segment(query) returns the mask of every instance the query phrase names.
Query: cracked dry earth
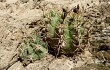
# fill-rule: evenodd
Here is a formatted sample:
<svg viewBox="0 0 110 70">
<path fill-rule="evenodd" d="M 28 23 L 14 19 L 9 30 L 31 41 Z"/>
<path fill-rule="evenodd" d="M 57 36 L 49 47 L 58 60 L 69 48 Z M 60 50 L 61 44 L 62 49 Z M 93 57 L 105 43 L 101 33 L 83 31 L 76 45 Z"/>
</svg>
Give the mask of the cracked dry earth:
<svg viewBox="0 0 110 70">
<path fill-rule="evenodd" d="M 95 60 L 91 57 L 94 56 L 86 49 L 84 53 L 80 54 L 81 55 L 75 58 L 69 58 L 65 56 L 59 57 L 60 58 L 55 58 L 55 57 L 49 54 L 47 54 L 47 56 L 33 63 L 31 63 L 25 67 L 23 66 L 21 62 L 17 60 L 17 56 L 16 54 L 18 53 L 17 49 L 19 48 L 19 44 L 23 42 L 23 38 L 30 35 L 34 30 L 38 29 L 37 25 L 32 28 L 29 27 L 29 24 L 36 22 L 40 19 L 42 19 L 43 12 L 42 10 L 44 10 L 46 12 L 51 9 L 55 6 L 59 9 L 62 7 L 67 6 L 70 8 L 74 7 L 78 4 L 86 9 L 87 9 L 87 5 L 90 4 L 90 6 L 95 5 L 93 4 L 99 5 L 98 0 L 97 1 L 87 0 L 0 0 L 0 70 L 110 70 L 110 68 L 96 63 L 100 62 L 99 60 L 93 61 Z M 108 66 L 110 66 L 109 64 L 108 62 Z"/>
</svg>

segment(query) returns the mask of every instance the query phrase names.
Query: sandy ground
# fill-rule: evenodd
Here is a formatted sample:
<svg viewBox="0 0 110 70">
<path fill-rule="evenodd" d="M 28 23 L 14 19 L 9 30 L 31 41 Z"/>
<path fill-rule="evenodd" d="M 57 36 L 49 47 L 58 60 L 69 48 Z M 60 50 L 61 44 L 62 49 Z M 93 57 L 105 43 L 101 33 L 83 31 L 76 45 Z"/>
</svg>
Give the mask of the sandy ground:
<svg viewBox="0 0 110 70">
<path fill-rule="evenodd" d="M 82 59 L 79 57 L 78 56 L 77 60 L 70 59 L 64 56 L 61 57 L 63 58 L 55 58 L 51 55 L 46 55 L 48 56 L 44 58 L 39 61 L 32 63 L 25 67 L 23 67 L 22 63 L 20 61 L 16 61 L 17 59 L 17 57 L 13 57 L 19 52 L 17 52 L 17 48 L 18 48 L 20 43 L 22 42 L 22 38 L 27 36 L 31 34 L 30 33 L 37 29 L 39 27 L 35 26 L 34 28 L 29 28 L 29 24 L 33 23 L 31 22 L 36 22 L 38 20 L 42 18 L 43 13 L 42 9 L 46 12 L 47 12 L 51 9 L 56 6 L 60 9 L 62 7 L 67 7 L 71 8 L 74 7 L 79 4 L 81 8 L 82 9 L 86 9 L 88 8 L 87 4 L 91 4 L 89 5 L 91 6 L 95 4 L 97 5 L 99 4 L 98 0 L 97 1 L 95 0 L 92 2 L 92 0 L 33 0 L 35 1 L 29 0 L 0 0 L 0 70 L 72 70 L 73 68 L 82 66 L 87 63 L 89 63 L 87 64 L 93 63 L 93 59 L 91 58 L 92 54 L 89 52 L 87 51 L 79 56 L 84 57 L 83 58 L 83 62 Z M 76 60 L 77 62 L 77 63 L 75 62 Z"/>
</svg>

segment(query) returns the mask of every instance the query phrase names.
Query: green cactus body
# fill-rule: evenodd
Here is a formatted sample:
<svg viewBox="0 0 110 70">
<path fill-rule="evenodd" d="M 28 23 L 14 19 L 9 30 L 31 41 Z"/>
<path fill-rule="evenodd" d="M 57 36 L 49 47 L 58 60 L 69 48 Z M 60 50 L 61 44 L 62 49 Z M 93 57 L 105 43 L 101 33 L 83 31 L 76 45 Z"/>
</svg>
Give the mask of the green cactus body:
<svg viewBox="0 0 110 70">
<path fill-rule="evenodd" d="M 45 56 L 48 52 L 48 48 L 47 50 L 46 46 L 47 48 L 46 43 L 44 43 L 38 35 L 33 34 L 31 40 L 27 39 L 25 41 L 23 45 L 21 45 L 21 49 L 20 52 L 21 50 L 20 56 L 22 59 L 24 64 L 28 64 L 29 60 L 30 61 L 38 60 Z"/>
<path fill-rule="evenodd" d="M 72 24 L 67 23 L 65 24 L 64 33 L 64 38 L 65 46 L 64 47 L 66 54 L 74 52 L 72 51 L 75 50 L 75 49 L 73 45 L 73 29 Z"/>
<path fill-rule="evenodd" d="M 47 23 L 48 32 L 49 30 L 48 34 L 49 32 L 49 37 L 53 37 L 54 36 L 56 27 L 59 25 L 59 21 L 60 19 L 57 13 L 56 13 L 52 11 L 50 17 L 51 15 L 51 21 L 48 25 Z"/>
</svg>

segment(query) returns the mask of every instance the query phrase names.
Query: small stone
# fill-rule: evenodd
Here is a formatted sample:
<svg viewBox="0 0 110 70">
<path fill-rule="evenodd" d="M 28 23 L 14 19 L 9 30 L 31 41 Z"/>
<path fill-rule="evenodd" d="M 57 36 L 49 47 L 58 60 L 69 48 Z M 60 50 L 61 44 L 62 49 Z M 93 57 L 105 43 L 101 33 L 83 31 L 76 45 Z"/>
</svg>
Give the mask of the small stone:
<svg viewBox="0 0 110 70">
<path fill-rule="evenodd" d="M 6 0 L 0 0 L 0 2 L 6 2 Z"/>
<path fill-rule="evenodd" d="M 73 62 L 67 59 L 58 59 L 54 61 L 49 65 L 49 70 L 71 70 L 73 67 Z"/>
<path fill-rule="evenodd" d="M 10 4 L 15 3 L 19 0 L 6 0 L 7 4 Z"/>
<path fill-rule="evenodd" d="M 23 66 L 21 62 L 17 62 L 11 66 L 8 70 L 26 70 Z"/>
<path fill-rule="evenodd" d="M 23 3 L 26 3 L 30 1 L 28 0 L 19 0 Z"/>
</svg>

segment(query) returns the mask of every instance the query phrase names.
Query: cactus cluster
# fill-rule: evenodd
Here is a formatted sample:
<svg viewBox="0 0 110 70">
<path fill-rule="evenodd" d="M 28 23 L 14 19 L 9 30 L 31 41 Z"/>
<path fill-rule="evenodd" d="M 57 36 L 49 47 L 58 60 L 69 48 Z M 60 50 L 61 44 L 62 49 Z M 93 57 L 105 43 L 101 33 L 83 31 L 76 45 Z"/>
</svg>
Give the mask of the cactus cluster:
<svg viewBox="0 0 110 70">
<path fill-rule="evenodd" d="M 85 36 L 87 33 L 86 28 L 85 30 L 83 19 L 81 15 L 79 14 L 77 14 L 72 11 L 67 12 L 64 8 L 62 12 L 63 13 L 54 12 L 56 11 L 51 11 L 49 15 L 44 17 L 49 20 L 48 21 L 48 22 L 45 23 L 45 27 L 46 25 L 45 30 L 47 31 L 45 37 L 45 39 L 46 37 L 45 42 L 47 42 L 49 49 L 51 52 L 52 53 L 57 56 L 61 54 L 65 54 L 69 55 L 74 53 L 74 52 L 77 48 L 77 46 L 79 46 L 83 43 Z"/>
<path fill-rule="evenodd" d="M 77 13 L 72 11 L 72 10 L 68 12 L 64 9 L 62 9 L 62 12 L 58 13 L 59 12 L 51 11 L 50 13 L 46 15 L 44 15 L 44 18 L 40 21 L 43 21 L 44 22 L 42 26 L 42 23 L 38 31 L 37 30 L 37 34 L 33 34 L 31 38 L 26 38 L 28 39 L 24 40 L 24 44 L 22 44 L 20 49 L 20 53 L 19 55 L 22 60 L 23 63 L 26 64 L 27 64 L 36 60 L 38 60 L 45 56 L 48 53 L 50 53 L 56 56 L 59 56 L 63 54 L 68 56 L 69 54 L 70 56 L 74 54 L 78 49 L 79 47 L 81 50 L 81 46 L 86 43 L 85 38 L 87 35 L 87 29 L 85 28 L 85 24 L 81 15 Z"/>
</svg>

